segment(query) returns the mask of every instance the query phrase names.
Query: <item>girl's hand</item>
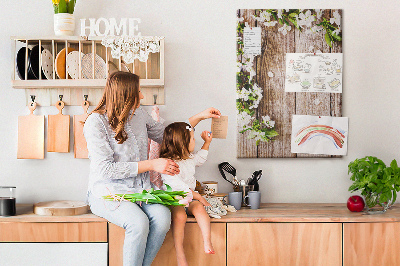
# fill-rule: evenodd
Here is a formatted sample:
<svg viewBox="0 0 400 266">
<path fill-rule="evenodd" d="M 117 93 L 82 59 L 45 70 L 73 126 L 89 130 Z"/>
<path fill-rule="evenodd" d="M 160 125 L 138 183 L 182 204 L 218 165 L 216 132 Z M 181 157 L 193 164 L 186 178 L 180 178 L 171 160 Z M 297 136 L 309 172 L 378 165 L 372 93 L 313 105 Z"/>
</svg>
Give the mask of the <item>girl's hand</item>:
<svg viewBox="0 0 400 266">
<path fill-rule="evenodd" d="M 205 206 L 212 206 L 208 201 L 204 199 L 205 200 L 201 200 L 201 203 Z"/>
<path fill-rule="evenodd" d="M 189 118 L 189 122 L 192 127 L 194 127 L 201 121 L 205 119 L 212 118 L 220 118 L 221 114 L 219 110 L 211 107 Z"/>
<path fill-rule="evenodd" d="M 219 110 L 215 108 L 211 107 L 199 113 L 199 117 L 200 116 L 202 120 L 210 118 L 220 118 L 221 114 Z"/>
<path fill-rule="evenodd" d="M 210 143 L 212 140 L 212 133 L 208 131 L 203 131 L 201 134 L 201 138 L 203 139 L 205 143 Z"/>
<path fill-rule="evenodd" d="M 179 171 L 179 166 L 172 160 L 170 159 L 161 158 L 152 160 L 152 169 L 153 170 L 162 174 L 173 175 L 179 174 L 180 170 Z"/>
</svg>

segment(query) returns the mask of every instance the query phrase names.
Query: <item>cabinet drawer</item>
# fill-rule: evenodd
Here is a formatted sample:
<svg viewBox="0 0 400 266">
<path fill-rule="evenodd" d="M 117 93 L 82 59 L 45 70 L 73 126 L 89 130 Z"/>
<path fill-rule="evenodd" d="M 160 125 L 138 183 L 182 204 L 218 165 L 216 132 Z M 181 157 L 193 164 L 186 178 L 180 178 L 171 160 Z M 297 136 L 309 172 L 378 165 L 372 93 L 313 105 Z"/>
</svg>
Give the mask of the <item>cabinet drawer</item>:
<svg viewBox="0 0 400 266">
<path fill-rule="evenodd" d="M 342 227 L 341 223 L 228 223 L 227 234 L 227 249 L 228 265 L 249 265 L 268 265 L 323 265 L 342 266 Z"/>
<path fill-rule="evenodd" d="M 399 237 L 400 227 L 400 223 L 396 222 L 392 223 L 343 223 L 343 253 L 344 259 L 343 266 L 392 265 L 400 265 L 400 255 L 399 251 L 400 247 L 400 241 Z"/>
<path fill-rule="evenodd" d="M 0 242 L 107 242 L 107 222 L 76 223 L 34 223 L 14 222 L 6 223 L 0 223 Z"/>
</svg>

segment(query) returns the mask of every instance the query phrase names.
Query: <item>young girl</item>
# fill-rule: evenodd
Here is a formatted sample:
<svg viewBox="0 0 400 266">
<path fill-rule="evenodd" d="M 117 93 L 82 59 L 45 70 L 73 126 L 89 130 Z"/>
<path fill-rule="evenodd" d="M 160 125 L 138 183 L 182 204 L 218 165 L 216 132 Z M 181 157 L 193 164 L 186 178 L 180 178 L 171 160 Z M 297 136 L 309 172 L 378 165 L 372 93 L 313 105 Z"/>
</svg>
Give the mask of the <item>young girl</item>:
<svg viewBox="0 0 400 266">
<path fill-rule="evenodd" d="M 203 206 L 211 206 L 200 194 L 194 191 L 196 184 L 196 180 L 194 176 L 195 172 L 195 167 L 203 164 L 207 158 L 209 146 L 212 139 L 212 134 L 207 131 L 203 131 L 201 135 L 204 143 L 200 151 L 193 153 L 195 147 L 194 130 L 189 124 L 182 122 L 177 122 L 171 124 L 165 128 L 163 139 L 160 152 L 160 158 L 172 159 L 179 165 L 180 173 L 173 176 L 166 174 L 161 175 L 164 183 L 169 185 L 173 190 L 180 191 L 188 191 L 193 197 L 193 201 L 189 204 L 187 208 L 182 206 L 175 206 L 171 208 L 172 214 L 172 231 L 174 239 L 178 264 L 180 266 L 187 265 L 183 246 L 184 232 L 187 216 L 186 212 L 191 215 L 194 215 L 201 230 L 203 237 L 205 252 L 209 254 L 215 254 L 211 241 L 211 231 L 210 218 Z"/>
</svg>

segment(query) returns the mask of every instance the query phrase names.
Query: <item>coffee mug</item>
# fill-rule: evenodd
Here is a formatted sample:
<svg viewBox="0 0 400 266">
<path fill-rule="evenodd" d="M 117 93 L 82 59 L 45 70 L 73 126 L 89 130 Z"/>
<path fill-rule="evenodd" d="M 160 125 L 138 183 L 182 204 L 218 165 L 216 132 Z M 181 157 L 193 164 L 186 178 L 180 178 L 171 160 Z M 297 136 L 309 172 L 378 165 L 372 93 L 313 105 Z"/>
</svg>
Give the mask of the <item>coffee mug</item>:
<svg viewBox="0 0 400 266">
<path fill-rule="evenodd" d="M 228 192 L 229 205 L 230 205 L 234 206 L 236 210 L 240 210 L 242 203 L 242 192 L 230 192 L 229 194 Z"/>
<path fill-rule="evenodd" d="M 248 203 L 245 204 L 248 206 L 250 206 L 250 209 L 259 209 L 260 205 L 261 196 L 261 192 L 259 191 L 249 191 L 247 196 L 245 196 L 245 203 L 247 198 Z"/>
</svg>

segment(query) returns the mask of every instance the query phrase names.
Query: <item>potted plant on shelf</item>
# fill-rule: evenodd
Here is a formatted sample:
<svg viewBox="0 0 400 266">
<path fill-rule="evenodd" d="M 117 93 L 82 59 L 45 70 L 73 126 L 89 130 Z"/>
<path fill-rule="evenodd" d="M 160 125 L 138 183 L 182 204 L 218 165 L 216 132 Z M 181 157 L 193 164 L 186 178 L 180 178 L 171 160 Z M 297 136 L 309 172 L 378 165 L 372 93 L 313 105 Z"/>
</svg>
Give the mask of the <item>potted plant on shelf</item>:
<svg viewBox="0 0 400 266">
<path fill-rule="evenodd" d="M 384 213 L 396 201 L 397 193 L 400 189 L 400 169 L 397 164 L 396 160 L 393 160 L 388 168 L 383 161 L 373 156 L 367 156 L 363 158 L 354 160 L 355 161 L 349 163 L 348 168 L 348 173 L 352 173 L 350 179 L 355 182 L 348 188 L 350 192 L 359 191 L 365 197 L 366 207 L 366 211 L 371 214 L 378 213 Z"/>
<path fill-rule="evenodd" d="M 54 27 L 55 35 L 59 36 L 68 35 L 73 35 L 74 33 L 75 26 L 75 22 L 73 13 L 75 8 L 76 0 L 52 0 L 54 9 Z"/>
</svg>

